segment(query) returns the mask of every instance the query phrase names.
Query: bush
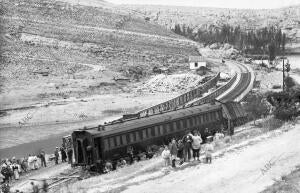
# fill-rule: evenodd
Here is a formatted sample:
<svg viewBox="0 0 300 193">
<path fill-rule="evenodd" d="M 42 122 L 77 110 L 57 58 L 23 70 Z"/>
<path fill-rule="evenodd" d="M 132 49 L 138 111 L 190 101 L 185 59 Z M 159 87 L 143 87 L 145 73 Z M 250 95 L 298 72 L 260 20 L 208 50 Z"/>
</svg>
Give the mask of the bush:
<svg viewBox="0 0 300 193">
<path fill-rule="evenodd" d="M 291 120 L 299 115 L 299 112 L 297 112 L 297 108 L 293 106 L 289 106 L 291 107 L 281 108 L 276 108 L 273 113 L 275 117 L 275 118 L 286 121 L 289 120 Z"/>
<path fill-rule="evenodd" d="M 274 130 L 280 128 L 283 124 L 284 122 L 281 120 L 271 117 L 267 118 L 260 123 L 260 126 L 269 130 L 269 131 Z"/>
<path fill-rule="evenodd" d="M 226 143 L 230 143 L 231 139 L 229 136 L 226 136 L 224 139 L 225 144 Z"/>
<path fill-rule="evenodd" d="M 285 83 L 286 87 L 288 90 L 295 86 L 296 84 L 293 78 L 292 78 L 288 76 L 288 77 L 285 78 Z"/>
</svg>

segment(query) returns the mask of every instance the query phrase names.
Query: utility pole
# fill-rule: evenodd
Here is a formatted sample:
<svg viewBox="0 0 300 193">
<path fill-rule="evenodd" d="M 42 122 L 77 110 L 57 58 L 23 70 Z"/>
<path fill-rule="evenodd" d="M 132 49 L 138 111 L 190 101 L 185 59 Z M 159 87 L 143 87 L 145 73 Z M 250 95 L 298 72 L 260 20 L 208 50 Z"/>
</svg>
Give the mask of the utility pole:
<svg viewBox="0 0 300 193">
<path fill-rule="evenodd" d="M 284 60 L 284 56 L 283 59 L 283 67 L 282 65 L 283 71 L 283 92 L 285 89 L 285 69 Z"/>
</svg>

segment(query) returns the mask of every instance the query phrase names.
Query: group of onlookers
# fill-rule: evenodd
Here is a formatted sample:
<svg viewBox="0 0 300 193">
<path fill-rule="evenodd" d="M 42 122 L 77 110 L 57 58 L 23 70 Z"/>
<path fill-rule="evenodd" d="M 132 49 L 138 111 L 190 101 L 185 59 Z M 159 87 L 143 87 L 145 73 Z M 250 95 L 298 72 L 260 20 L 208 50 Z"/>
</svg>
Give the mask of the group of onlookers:
<svg viewBox="0 0 300 193">
<path fill-rule="evenodd" d="M 213 134 L 206 128 L 202 136 L 198 130 L 187 132 L 181 139 L 177 140 L 175 138 L 171 140 L 169 144 L 162 147 L 162 149 L 158 146 L 149 146 L 145 152 L 137 151 L 139 152 L 134 151 L 132 146 L 127 146 L 127 157 L 119 159 L 111 160 L 99 160 L 95 168 L 98 172 L 103 173 L 107 173 L 111 171 L 139 161 L 143 159 L 151 159 L 155 154 L 159 156 L 159 152 L 162 152 L 161 155 L 164 161 L 165 166 L 169 166 L 176 167 L 177 160 L 181 166 L 185 162 L 191 161 L 192 159 L 196 161 L 200 161 L 200 152 L 204 154 L 205 158 L 204 160 L 208 163 L 212 163 L 212 154 L 214 150 L 214 146 L 212 141 L 217 140 L 224 138 L 224 134 L 220 132 L 217 132 Z"/>
<path fill-rule="evenodd" d="M 44 151 L 42 149 L 39 154 L 34 155 L 30 154 L 26 157 L 19 159 L 15 159 L 17 158 L 13 157 L 10 159 L 1 159 L 0 173 L 0 177 L 1 187 L 2 192 L 10 192 L 6 190 L 9 189 L 9 184 L 14 180 L 18 180 L 20 179 L 20 175 L 27 173 L 33 170 L 37 170 L 41 167 L 47 167 L 46 155 Z M 54 158 L 54 164 L 58 164 L 61 157 L 61 162 L 67 162 L 67 158 L 70 164 L 72 164 L 73 152 L 74 151 L 70 148 L 69 147 L 66 151 L 63 147 L 60 148 L 56 147 L 53 158 Z M 51 161 L 51 157 L 49 157 L 50 159 L 49 160 Z"/>
<path fill-rule="evenodd" d="M 211 164 L 212 160 L 212 152 L 214 151 L 214 147 L 212 143 L 213 140 L 219 140 L 220 138 L 224 138 L 224 134 L 220 132 L 216 132 L 214 136 L 210 135 L 208 129 L 205 129 L 204 136 L 201 137 L 201 136 L 200 132 L 196 130 L 194 131 L 188 131 L 185 136 L 184 135 L 182 139 L 176 140 L 174 137 L 169 144 L 170 145 L 165 145 L 164 150 L 163 150 L 161 155 L 164 160 L 165 166 L 167 166 L 171 165 L 172 167 L 176 167 L 176 160 L 180 159 L 179 160 L 179 165 L 181 165 L 185 162 L 187 162 L 191 161 L 192 157 L 196 161 L 200 161 L 200 152 L 204 152 L 206 162 Z"/>
</svg>

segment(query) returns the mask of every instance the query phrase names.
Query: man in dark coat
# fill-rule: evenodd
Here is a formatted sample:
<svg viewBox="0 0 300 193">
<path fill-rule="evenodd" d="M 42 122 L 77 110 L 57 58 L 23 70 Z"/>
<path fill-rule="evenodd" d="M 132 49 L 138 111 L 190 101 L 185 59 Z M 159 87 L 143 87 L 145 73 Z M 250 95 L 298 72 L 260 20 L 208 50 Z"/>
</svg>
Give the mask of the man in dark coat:
<svg viewBox="0 0 300 193">
<path fill-rule="evenodd" d="M 184 145 L 183 155 L 184 157 L 184 161 L 189 161 L 191 158 L 191 153 L 192 141 L 191 132 L 189 131 L 183 138 L 182 140 Z"/>
<path fill-rule="evenodd" d="M 203 136 L 202 134 L 202 139 L 205 144 L 207 141 L 207 137 L 212 136 L 212 134 L 207 127 L 204 131 Z"/>
<path fill-rule="evenodd" d="M 66 162 L 67 156 L 67 155 L 65 150 L 62 146 L 60 150 L 61 152 L 62 162 Z"/>
<path fill-rule="evenodd" d="M 10 175 L 11 175 L 9 166 L 8 166 L 4 161 L 2 165 L 1 168 L 2 166 L 1 173 L 4 177 L 4 182 L 8 182 L 9 184 L 10 179 Z"/>
<path fill-rule="evenodd" d="M 73 152 L 72 148 L 69 148 L 67 152 L 68 156 L 68 163 L 71 164 L 72 164 L 72 160 Z"/>
<path fill-rule="evenodd" d="M 59 150 L 57 146 L 56 149 L 54 153 L 55 159 L 55 164 L 57 165 L 58 164 L 59 154 Z"/>
<path fill-rule="evenodd" d="M 128 146 L 127 149 L 127 154 L 130 160 L 130 162 L 128 163 L 132 164 L 134 160 L 133 159 L 133 147 L 132 146 Z"/>
<path fill-rule="evenodd" d="M 175 166 L 176 168 L 175 163 L 177 156 L 178 151 L 176 141 L 175 139 L 172 139 L 170 151 L 172 163 L 172 167 L 174 168 Z"/>
<path fill-rule="evenodd" d="M 41 166 L 47 167 L 46 162 L 45 156 L 45 152 L 42 150 L 39 156 L 41 161 Z"/>
</svg>

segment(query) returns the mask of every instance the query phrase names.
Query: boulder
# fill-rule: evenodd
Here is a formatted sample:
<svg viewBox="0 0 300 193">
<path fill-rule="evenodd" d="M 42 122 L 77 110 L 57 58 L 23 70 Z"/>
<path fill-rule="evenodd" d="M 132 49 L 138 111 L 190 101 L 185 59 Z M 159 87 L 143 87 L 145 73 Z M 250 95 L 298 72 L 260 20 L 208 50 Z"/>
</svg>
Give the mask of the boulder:
<svg viewBox="0 0 300 193">
<path fill-rule="evenodd" d="M 226 50 L 233 48 L 231 47 L 233 46 L 227 43 L 226 42 L 223 46 L 223 49 Z"/>
<path fill-rule="evenodd" d="M 219 49 L 220 47 L 221 46 L 217 43 L 214 43 L 210 45 L 209 48 L 212 49 Z"/>
</svg>

